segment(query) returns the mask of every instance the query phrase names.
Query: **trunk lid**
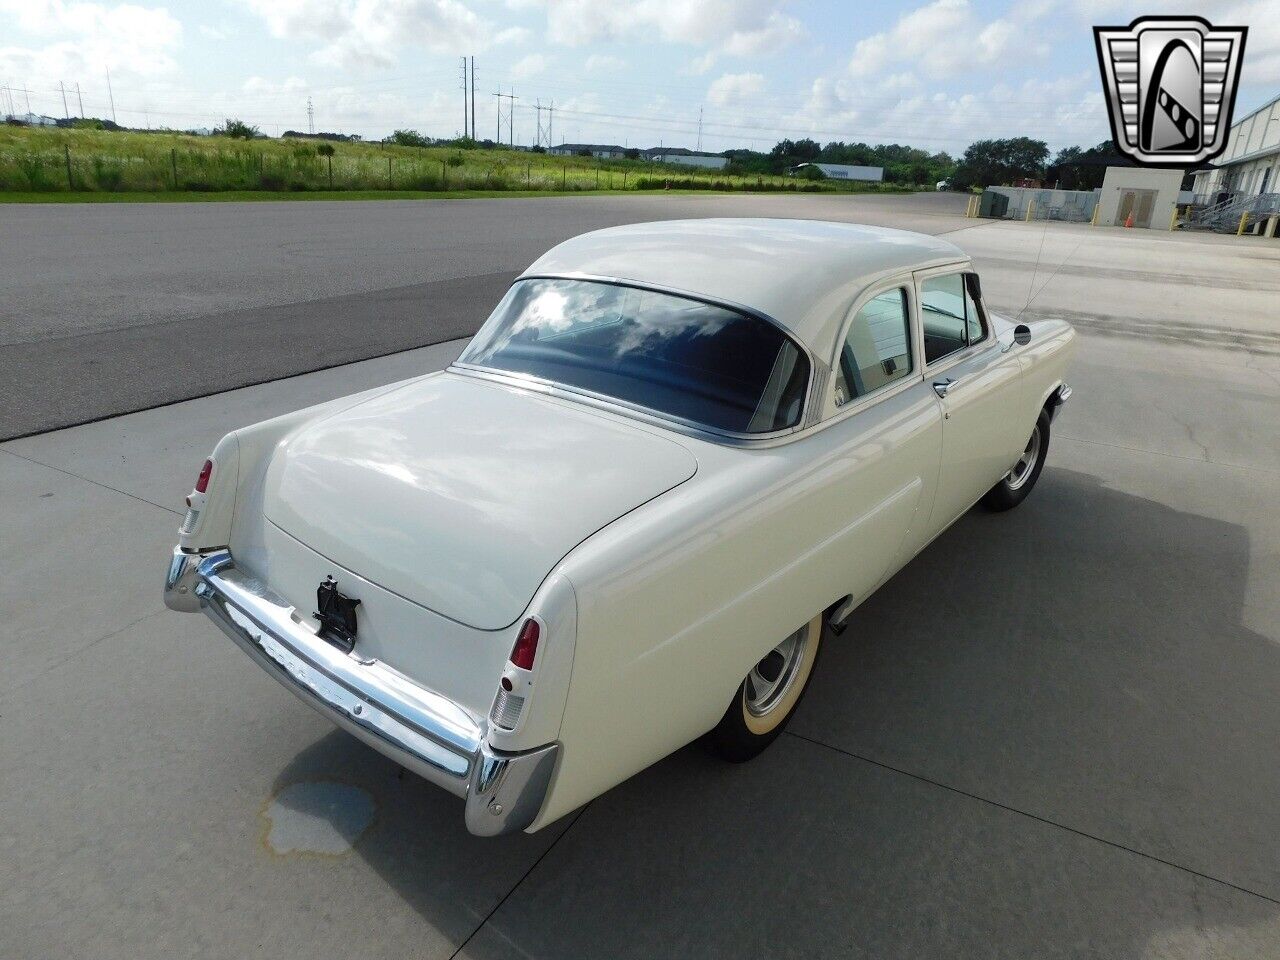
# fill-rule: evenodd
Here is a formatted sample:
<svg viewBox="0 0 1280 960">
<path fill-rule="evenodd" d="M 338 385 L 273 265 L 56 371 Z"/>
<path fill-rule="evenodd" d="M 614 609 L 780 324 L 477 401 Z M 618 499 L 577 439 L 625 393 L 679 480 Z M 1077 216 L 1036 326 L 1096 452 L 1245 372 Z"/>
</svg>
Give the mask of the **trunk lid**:
<svg viewBox="0 0 1280 960">
<path fill-rule="evenodd" d="M 535 393 L 449 373 L 414 382 L 302 427 L 277 447 L 267 474 L 263 511 L 270 522 L 327 559 L 381 587 L 455 621 L 482 630 L 500 630 L 518 618 L 547 574 L 577 544 L 625 513 L 692 477 L 698 464 L 687 448 L 648 429 Z"/>
</svg>

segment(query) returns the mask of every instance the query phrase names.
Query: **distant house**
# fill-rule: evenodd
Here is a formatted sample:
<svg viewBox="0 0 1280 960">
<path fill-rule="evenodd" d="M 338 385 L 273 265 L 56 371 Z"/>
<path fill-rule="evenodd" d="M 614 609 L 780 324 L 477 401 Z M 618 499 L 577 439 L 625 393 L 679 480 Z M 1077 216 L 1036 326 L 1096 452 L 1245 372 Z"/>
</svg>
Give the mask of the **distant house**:
<svg viewBox="0 0 1280 960">
<path fill-rule="evenodd" d="M 685 148 L 672 148 L 658 147 L 642 151 L 641 155 L 652 162 L 675 164 L 710 169 L 722 169 L 727 165 L 728 159 L 723 155 L 689 150 Z"/>
<path fill-rule="evenodd" d="M 557 146 L 549 147 L 547 151 L 551 155 L 571 156 L 581 156 L 585 150 L 591 156 L 603 159 L 621 158 L 625 156 L 626 147 L 615 145 L 577 143 L 563 143 Z"/>
<path fill-rule="evenodd" d="M 884 178 L 884 169 L 879 167 L 825 163 L 803 163 L 788 169 L 788 173 L 793 176 L 803 173 L 806 168 L 818 168 L 825 177 L 833 179 L 881 182 Z"/>
</svg>

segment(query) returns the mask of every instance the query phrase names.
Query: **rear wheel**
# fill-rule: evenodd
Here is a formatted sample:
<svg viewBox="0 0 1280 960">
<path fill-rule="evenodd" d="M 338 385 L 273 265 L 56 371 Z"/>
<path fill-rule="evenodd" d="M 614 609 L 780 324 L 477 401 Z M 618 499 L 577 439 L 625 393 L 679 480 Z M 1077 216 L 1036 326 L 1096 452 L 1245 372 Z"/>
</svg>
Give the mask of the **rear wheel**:
<svg viewBox="0 0 1280 960">
<path fill-rule="evenodd" d="M 1011 509 L 1021 503 L 1027 496 L 1036 483 L 1043 467 L 1050 439 L 1050 420 L 1047 412 L 1042 410 L 1024 450 L 1008 473 L 983 497 L 982 502 L 989 509 L 1000 511 Z"/>
<path fill-rule="evenodd" d="M 779 736 L 806 690 L 820 647 L 822 636 L 822 615 L 818 616 L 787 637 L 751 668 L 720 723 L 707 737 L 711 749 L 725 760 L 741 762 L 751 759 L 761 752 Z"/>
</svg>

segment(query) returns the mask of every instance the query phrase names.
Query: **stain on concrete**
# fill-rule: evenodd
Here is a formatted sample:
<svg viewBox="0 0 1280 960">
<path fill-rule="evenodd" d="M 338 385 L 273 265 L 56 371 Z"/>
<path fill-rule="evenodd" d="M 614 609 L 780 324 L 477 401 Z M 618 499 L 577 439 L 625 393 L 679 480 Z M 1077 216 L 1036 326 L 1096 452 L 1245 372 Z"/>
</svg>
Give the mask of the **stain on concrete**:
<svg viewBox="0 0 1280 960">
<path fill-rule="evenodd" d="M 263 814 L 268 823 L 265 841 L 268 848 L 275 853 L 283 855 L 305 853 L 339 856 L 350 852 L 354 844 L 373 822 L 376 811 L 376 802 L 370 793 L 358 787 L 331 781 L 293 783 L 278 792 L 268 804 Z"/>
</svg>

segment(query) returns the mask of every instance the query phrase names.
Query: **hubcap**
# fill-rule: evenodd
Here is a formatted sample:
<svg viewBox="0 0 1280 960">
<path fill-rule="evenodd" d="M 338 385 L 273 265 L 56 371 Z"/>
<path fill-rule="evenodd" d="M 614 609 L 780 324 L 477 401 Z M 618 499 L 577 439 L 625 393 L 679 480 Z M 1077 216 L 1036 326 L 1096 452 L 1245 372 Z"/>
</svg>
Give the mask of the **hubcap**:
<svg viewBox="0 0 1280 960">
<path fill-rule="evenodd" d="M 745 708 L 754 716 L 759 717 L 768 713 L 784 698 L 803 663 L 809 640 L 807 625 L 789 636 L 755 665 L 746 677 Z"/>
<path fill-rule="evenodd" d="M 1034 429 L 1025 449 L 1006 478 L 1006 485 L 1014 491 L 1024 485 L 1031 474 L 1040 456 L 1042 443 L 1040 430 L 1038 424 Z"/>
</svg>

